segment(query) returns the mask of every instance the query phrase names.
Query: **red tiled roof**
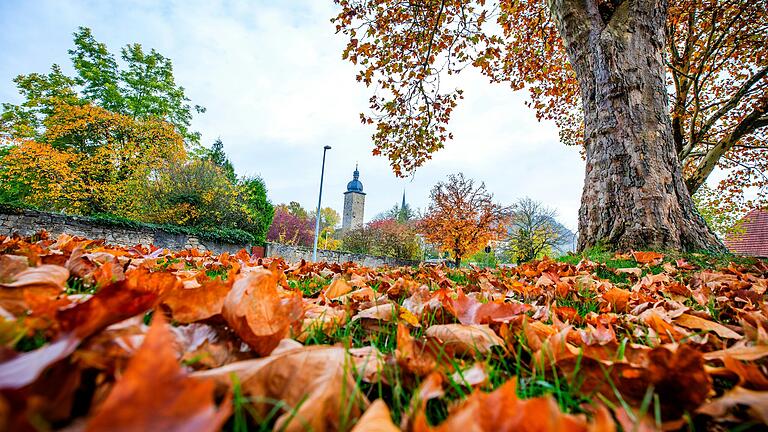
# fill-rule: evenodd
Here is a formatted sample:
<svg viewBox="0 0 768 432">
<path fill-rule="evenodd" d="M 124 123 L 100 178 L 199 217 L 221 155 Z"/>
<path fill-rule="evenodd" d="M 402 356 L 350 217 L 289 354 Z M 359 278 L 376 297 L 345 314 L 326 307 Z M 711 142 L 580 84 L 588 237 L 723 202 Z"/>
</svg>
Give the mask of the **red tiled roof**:
<svg viewBox="0 0 768 432">
<path fill-rule="evenodd" d="M 725 241 L 726 246 L 735 254 L 762 257 L 768 257 L 768 211 L 756 209 L 749 212 L 742 220 L 739 234 L 733 234 L 728 236 Z"/>
</svg>

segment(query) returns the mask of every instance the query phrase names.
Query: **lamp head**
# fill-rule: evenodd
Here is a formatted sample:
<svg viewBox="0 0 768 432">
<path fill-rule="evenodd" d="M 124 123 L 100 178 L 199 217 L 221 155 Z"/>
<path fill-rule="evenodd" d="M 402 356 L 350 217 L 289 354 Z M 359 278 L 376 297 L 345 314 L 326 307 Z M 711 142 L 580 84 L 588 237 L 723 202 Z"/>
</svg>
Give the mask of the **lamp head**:
<svg viewBox="0 0 768 432">
<path fill-rule="evenodd" d="M 326 150 L 331 149 L 332 147 L 328 145 L 325 145 L 324 148 Z"/>
</svg>

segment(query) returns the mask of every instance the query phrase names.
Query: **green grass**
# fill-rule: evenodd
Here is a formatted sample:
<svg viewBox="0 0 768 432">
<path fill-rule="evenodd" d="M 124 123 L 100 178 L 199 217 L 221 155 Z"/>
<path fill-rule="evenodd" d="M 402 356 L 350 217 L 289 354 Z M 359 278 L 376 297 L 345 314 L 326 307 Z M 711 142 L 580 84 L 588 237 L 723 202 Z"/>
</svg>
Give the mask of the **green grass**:
<svg viewBox="0 0 768 432">
<path fill-rule="evenodd" d="M 296 279 L 288 279 L 288 283 L 291 288 L 302 292 L 303 296 L 308 297 L 314 297 L 326 288 L 330 283 L 330 279 L 319 277 Z"/>
</svg>

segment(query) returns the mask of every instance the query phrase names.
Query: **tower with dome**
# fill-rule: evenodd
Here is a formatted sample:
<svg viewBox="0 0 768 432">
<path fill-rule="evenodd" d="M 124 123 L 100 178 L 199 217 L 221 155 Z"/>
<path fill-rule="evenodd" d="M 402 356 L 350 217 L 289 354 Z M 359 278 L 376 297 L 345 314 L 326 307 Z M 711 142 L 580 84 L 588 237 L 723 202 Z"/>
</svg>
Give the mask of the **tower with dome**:
<svg viewBox="0 0 768 432">
<path fill-rule="evenodd" d="M 359 179 L 359 173 L 357 165 L 353 174 L 353 179 L 348 183 L 346 192 L 344 192 L 344 203 L 342 229 L 344 231 L 357 228 L 363 225 L 364 214 L 365 196 L 362 183 Z"/>
</svg>

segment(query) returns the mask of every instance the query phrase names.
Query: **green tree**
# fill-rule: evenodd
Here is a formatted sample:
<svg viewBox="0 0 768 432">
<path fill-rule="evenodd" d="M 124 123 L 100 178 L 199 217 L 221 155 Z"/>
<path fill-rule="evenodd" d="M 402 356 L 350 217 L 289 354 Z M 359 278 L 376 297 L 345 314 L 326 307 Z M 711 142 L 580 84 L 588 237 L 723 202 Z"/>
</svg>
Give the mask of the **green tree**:
<svg viewBox="0 0 768 432">
<path fill-rule="evenodd" d="M 238 188 L 240 192 L 239 194 L 243 209 L 247 217 L 246 223 L 241 223 L 238 227 L 253 234 L 258 243 L 265 243 L 267 233 L 272 223 L 275 211 L 274 207 L 267 197 L 267 190 L 266 185 L 262 178 L 258 177 L 251 177 L 249 178 L 243 178 L 240 182 Z"/>
<path fill-rule="evenodd" d="M 82 86 L 82 93 L 84 98 L 110 111 L 122 113 L 126 111 L 125 100 L 120 88 L 120 75 L 117 62 L 114 55 L 109 52 L 105 44 L 95 40 L 90 29 L 85 27 L 79 27 L 78 31 L 74 33 L 74 48 L 67 51 L 78 76 L 75 81 L 78 85 Z"/>
<path fill-rule="evenodd" d="M 218 137 L 210 149 L 206 153 L 204 157 L 222 169 L 230 180 L 230 181 L 234 183 L 238 180 L 233 166 L 223 149 L 223 141 Z"/>
<path fill-rule="evenodd" d="M 337 211 L 329 207 L 325 207 L 320 209 L 320 227 L 321 231 L 329 230 L 332 232 L 337 225 L 341 222 L 341 217 Z M 314 221 L 316 217 L 314 210 L 308 217 Z"/>
<path fill-rule="evenodd" d="M 43 121 L 54 113 L 57 107 L 61 105 L 80 105 L 85 104 L 74 89 L 76 81 L 63 74 L 59 65 L 53 64 L 49 74 L 32 73 L 25 75 L 19 75 L 14 79 L 17 89 L 24 100 L 20 105 L 2 103 L 2 114 L 0 114 L 0 134 L 20 139 L 25 138 L 39 138 L 45 131 Z"/>
<path fill-rule="evenodd" d="M 55 63 L 48 75 L 35 73 L 17 76 L 14 81 L 24 101 L 18 105 L 3 103 L 0 118 L 0 133 L 16 138 L 38 138 L 44 133 L 43 121 L 61 104 L 74 105 L 92 104 L 112 112 L 128 115 L 138 120 L 158 119 L 171 123 L 192 149 L 199 144 L 200 134 L 190 130 L 193 111 L 201 113 L 206 110 L 199 105 L 191 106 L 183 88 L 175 83 L 172 61 L 153 49 L 146 53 L 140 44 L 129 44 L 121 50 L 124 68 L 120 67 L 114 55 L 108 51 L 106 45 L 97 41 L 88 28 L 81 27 L 74 34 L 74 48 L 68 51 L 74 68 L 77 74 L 77 78 L 67 77 Z M 82 91 L 77 91 L 79 85 Z"/>
<path fill-rule="evenodd" d="M 417 220 L 419 218 L 419 214 L 416 210 L 412 209 L 409 204 L 405 204 L 405 206 L 399 205 L 395 205 L 391 208 L 385 211 L 380 213 L 373 218 L 373 220 L 383 220 L 394 219 L 401 223 L 405 223 Z"/>
<path fill-rule="evenodd" d="M 128 67 L 120 72 L 123 95 L 127 112 L 136 117 L 159 117 L 174 125 L 185 139 L 195 144 L 199 142 L 200 134 L 189 130 L 191 123 L 193 107 L 189 104 L 183 87 L 176 85 L 171 61 L 152 48 L 147 54 L 140 44 L 130 44 L 121 49 L 122 57 Z M 199 113 L 206 111 L 202 106 L 195 105 L 194 110 Z"/>
</svg>

